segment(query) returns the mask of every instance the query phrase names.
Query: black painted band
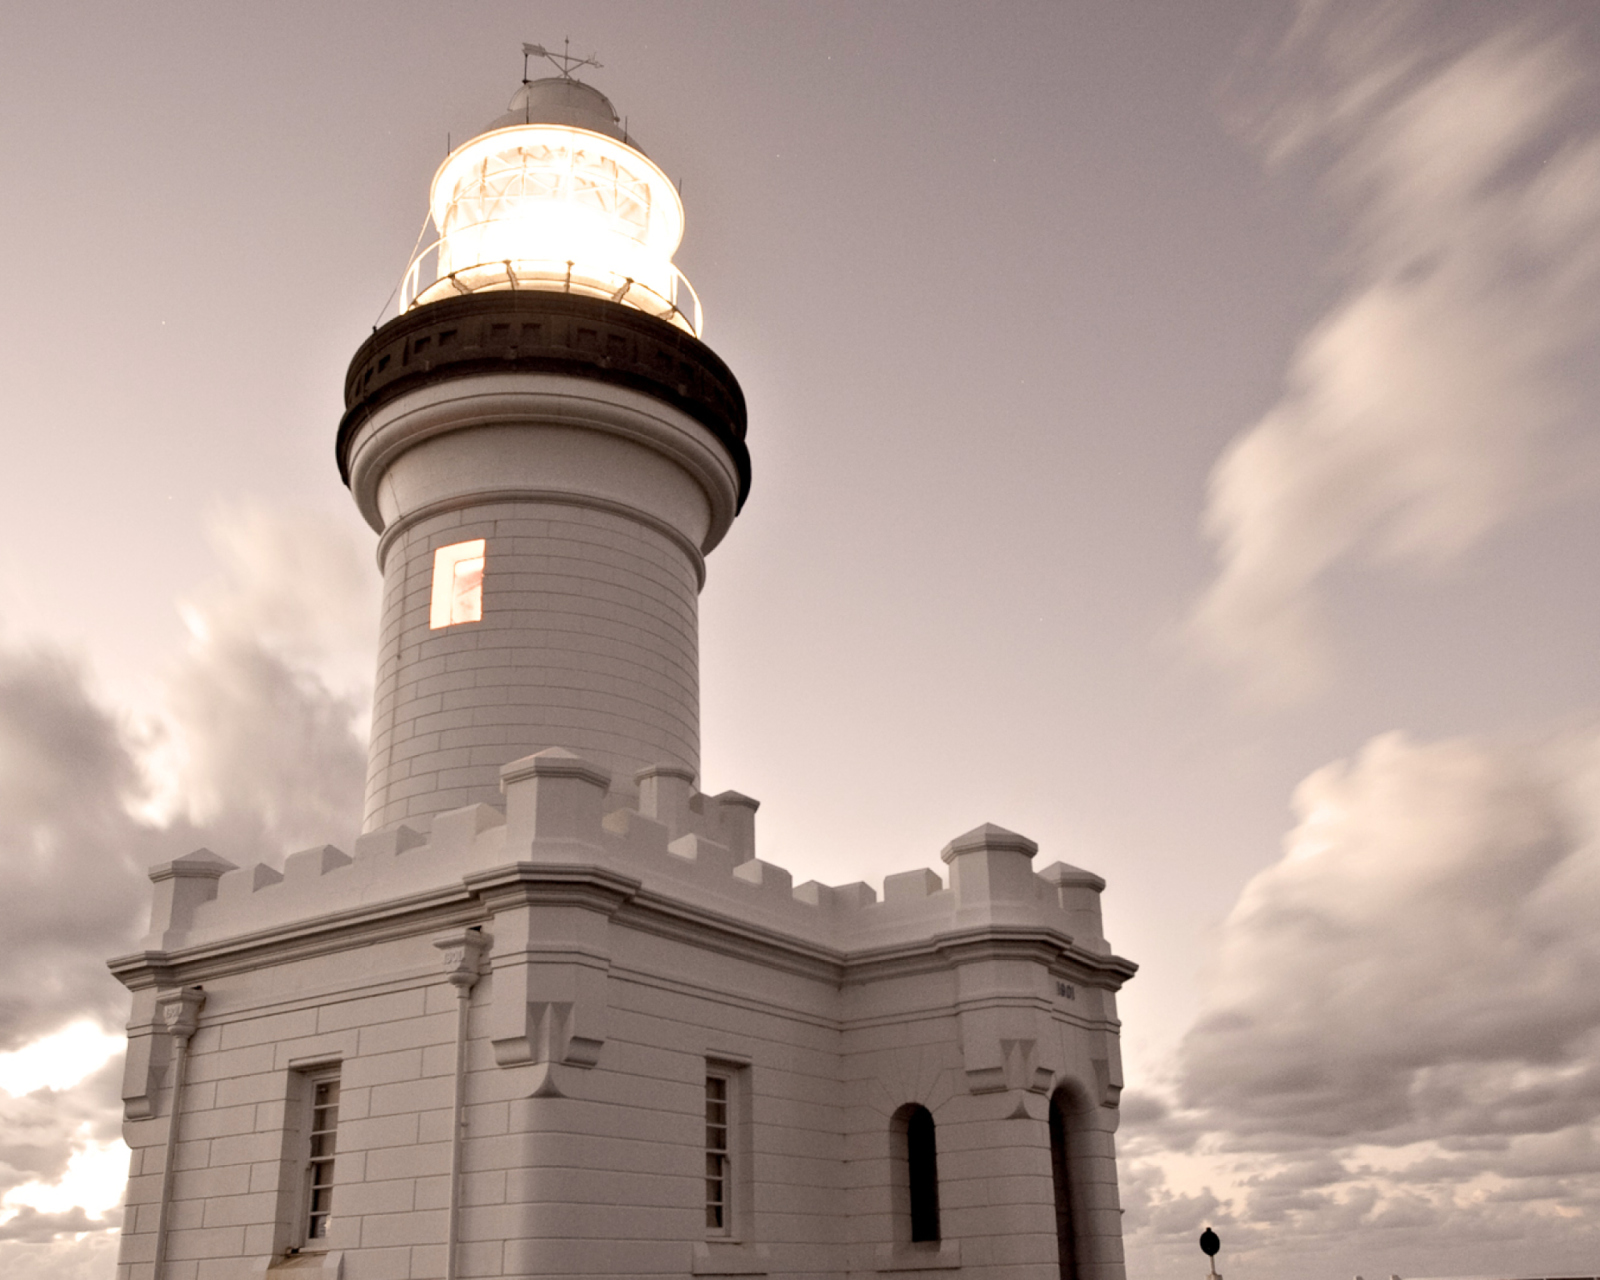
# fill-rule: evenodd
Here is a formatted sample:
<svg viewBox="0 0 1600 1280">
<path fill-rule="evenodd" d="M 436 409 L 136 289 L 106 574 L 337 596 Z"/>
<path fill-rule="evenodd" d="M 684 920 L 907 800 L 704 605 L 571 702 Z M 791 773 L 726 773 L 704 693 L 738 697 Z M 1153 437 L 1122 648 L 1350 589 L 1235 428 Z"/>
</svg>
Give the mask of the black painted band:
<svg viewBox="0 0 1600 1280">
<path fill-rule="evenodd" d="M 391 320 L 364 342 L 351 362 L 345 385 L 345 410 L 335 444 L 341 479 L 350 484 L 348 449 L 360 427 L 378 407 L 430 381 L 498 372 L 557 373 L 624 386 L 664 400 L 704 425 L 729 453 L 739 474 L 738 504 L 741 509 L 750 489 L 751 467 L 746 443 L 747 413 L 741 388 L 724 362 L 706 344 L 668 322 L 617 302 L 561 292 L 524 289 L 477 292 L 424 305 Z"/>
</svg>

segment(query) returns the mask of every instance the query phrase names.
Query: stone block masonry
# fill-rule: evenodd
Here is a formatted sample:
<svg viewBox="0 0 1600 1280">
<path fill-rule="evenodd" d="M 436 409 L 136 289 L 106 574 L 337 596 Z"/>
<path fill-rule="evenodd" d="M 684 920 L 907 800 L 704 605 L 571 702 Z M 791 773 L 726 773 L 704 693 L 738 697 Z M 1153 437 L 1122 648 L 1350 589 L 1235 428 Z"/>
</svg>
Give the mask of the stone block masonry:
<svg viewBox="0 0 1600 1280">
<path fill-rule="evenodd" d="M 673 540 L 620 514 L 562 504 L 529 502 L 485 504 L 427 518 L 409 527 L 385 549 L 385 603 L 375 699 L 367 809 L 369 826 L 384 827 L 495 796 L 500 764 L 536 742 L 563 742 L 628 779 L 649 763 L 668 762 L 693 771 L 699 760 L 697 613 L 698 579 L 692 561 Z M 435 549 L 479 537 L 488 544 L 483 620 L 477 624 L 430 631 L 428 618 Z"/>
<path fill-rule="evenodd" d="M 125 1089 L 134 1162 L 120 1280 L 152 1280 L 166 1135 L 178 1123 L 163 1280 L 271 1274 L 426 1280 L 445 1276 L 454 1177 L 457 1277 L 674 1275 L 873 1276 L 903 1270 L 955 1270 L 978 1277 L 1056 1277 L 1058 1243 L 1049 1107 L 1063 1106 L 1082 1278 L 1122 1277 L 1113 1144 L 1120 1081 L 1114 992 L 1134 970 L 1100 936 L 1097 877 L 1059 863 L 1036 875 L 1032 842 L 995 826 L 978 827 L 945 848 L 951 885 L 930 871 L 893 877 L 894 897 L 881 903 L 867 886 L 799 885 L 754 857 L 753 801 L 737 793 L 703 796 L 676 765 L 650 770 L 634 784 L 640 807 L 620 807 L 608 771 L 575 753 L 553 748 L 504 766 L 504 810 L 479 805 L 359 838 L 348 854 L 290 858 L 306 874 L 262 875 L 205 851 L 159 869 L 160 882 L 199 887 L 161 895 L 145 950 L 113 965 L 136 993 L 132 1036 L 152 1051 L 130 1057 Z M 321 1074 L 340 1080 L 331 1216 L 324 1239 L 304 1240 L 306 1087 Z M 895 1119 L 909 1104 L 927 1108 L 936 1124 L 940 1239 L 908 1238 Z M 457 1002 L 435 944 L 467 929 L 482 935 L 483 972 L 466 1001 L 459 1167 L 451 1170 Z M 727 1226 L 706 1228 L 706 1074 L 728 1079 L 733 1114 Z M 172 1098 L 174 1051 L 163 1035 L 162 1004 L 199 987 L 204 995 L 181 1096 Z"/>
</svg>

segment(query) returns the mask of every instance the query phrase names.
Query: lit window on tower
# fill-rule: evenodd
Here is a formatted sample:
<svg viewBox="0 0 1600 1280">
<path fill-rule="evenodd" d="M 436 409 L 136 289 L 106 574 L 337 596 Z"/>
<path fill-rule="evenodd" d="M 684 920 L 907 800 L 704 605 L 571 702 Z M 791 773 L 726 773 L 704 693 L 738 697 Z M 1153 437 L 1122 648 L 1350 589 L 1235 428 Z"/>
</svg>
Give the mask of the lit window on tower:
<svg viewBox="0 0 1600 1280">
<path fill-rule="evenodd" d="M 430 613 L 430 629 L 437 629 L 463 623 L 480 621 L 482 617 L 482 589 L 485 561 L 486 541 L 479 539 L 438 548 L 435 554 Z"/>
</svg>

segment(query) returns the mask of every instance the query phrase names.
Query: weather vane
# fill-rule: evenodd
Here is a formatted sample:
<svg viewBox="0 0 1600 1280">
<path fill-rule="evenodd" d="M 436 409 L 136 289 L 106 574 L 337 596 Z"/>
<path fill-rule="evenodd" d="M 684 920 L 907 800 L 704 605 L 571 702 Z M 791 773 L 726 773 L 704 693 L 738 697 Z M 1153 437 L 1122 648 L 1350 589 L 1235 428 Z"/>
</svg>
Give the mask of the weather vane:
<svg viewBox="0 0 1600 1280">
<path fill-rule="evenodd" d="M 570 54 L 570 38 L 564 38 L 563 49 L 560 53 L 555 53 L 538 44 L 524 43 L 522 47 L 524 58 L 523 84 L 529 83 L 528 74 L 528 62 L 531 57 L 542 57 L 549 61 L 559 72 L 563 79 L 571 80 L 573 71 L 578 68 L 589 66 L 599 69 L 602 65 L 595 54 L 580 58 Z"/>
</svg>

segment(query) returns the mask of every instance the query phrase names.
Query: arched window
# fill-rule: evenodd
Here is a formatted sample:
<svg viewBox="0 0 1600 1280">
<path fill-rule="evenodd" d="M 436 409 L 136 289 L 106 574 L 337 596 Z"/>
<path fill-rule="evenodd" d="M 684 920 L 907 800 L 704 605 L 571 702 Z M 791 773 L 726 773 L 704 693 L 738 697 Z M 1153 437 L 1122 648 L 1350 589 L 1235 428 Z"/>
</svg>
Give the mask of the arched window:
<svg viewBox="0 0 1600 1280">
<path fill-rule="evenodd" d="M 1070 1099 L 1059 1089 L 1052 1097 L 1049 1108 L 1049 1128 L 1060 1280 L 1078 1280 L 1076 1235 L 1072 1203 L 1073 1195 L 1069 1161 L 1069 1115 Z"/>
<path fill-rule="evenodd" d="M 895 1113 L 891 1128 L 894 1148 L 897 1236 L 912 1243 L 937 1242 L 941 1240 L 935 1126 L 930 1110 L 920 1105 L 908 1104 Z"/>
</svg>

